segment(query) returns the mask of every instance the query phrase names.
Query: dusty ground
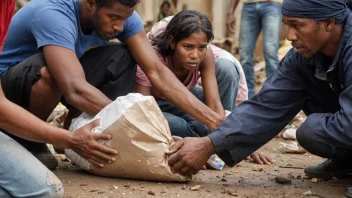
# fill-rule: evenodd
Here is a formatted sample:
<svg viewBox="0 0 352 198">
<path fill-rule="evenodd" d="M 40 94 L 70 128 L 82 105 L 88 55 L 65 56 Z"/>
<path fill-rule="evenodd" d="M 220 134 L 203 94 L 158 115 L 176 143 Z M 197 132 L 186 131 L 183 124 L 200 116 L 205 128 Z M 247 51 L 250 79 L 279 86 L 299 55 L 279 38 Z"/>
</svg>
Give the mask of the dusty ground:
<svg viewBox="0 0 352 198">
<path fill-rule="evenodd" d="M 258 165 L 247 162 L 243 162 L 233 168 L 227 167 L 222 171 L 208 170 L 204 170 L 194 177 L 192 181 L 187 183 L 163 183 L 139 181 L 113 178 L 104 178 L 95 176 L 85 172 L 72 165 L 68 162 L 61 162 L 59 169 L 54 172 L 63 181 L 65 188 L 65 197 L 165 197 L 232 197 L 225 191 L 236 192 L 231 196 L 246 197 L 259 197 L 263 198 L 276 197 L 308 197 L 302 194 L 311 190 L 312 196 L 329 198 L 332 197 L 343 197 L 345 182 L 340 180 L 324 181 L 318 181 L 318 183 L 314 183 L 304 175 L 303 169 L 283 168 L 279 166 L 291 166 L 303 168 L 309 164 L 322 161 L 321 158 L 307 154 L 281 154 L 278 142 L 288 142 L 280 138 L 275 138 L 261 149 L 265 153 L 269 154 L 276 160 L 276 164 L 272 165 Z M 275 176 L 283 176 L 289 178 L 292 183 L 285 185 L 276 183 Z M 203 187 L 198 191 L 191 191 L 189 187 L 200 185 Z M 253 171 L 253 167 L 262 168 L 262 171 Z M 149 191 L 155 192 L 155 195 L 148 195 Z"/>
<path fill-rule="evenodd" d="M 314 183 L 304 175 L 303 168 L 312 163 L 320 163 L 323 159 L 310 154 L 283 154 L 278 142 L 289 142 L 280 138 L 274 138 L 260 150 L 276 159 L 276 164 L 272 165 L 259 165 L 247 162 L 243 162 L 233 168 L 225 167 L 223 171 L 207 170 L 203 170 L 188 183 L 162 183 L 130 180 L 113 178 L 104 178 L 95 176 L 83 171 L 67 162 L 61 162 L 59 168 L 54 172 L 63 181 L 65 188 L 65 197 L 79 198 L 92 197 L 176 197 L 180 197 L 184 198 L 193 197 L 251 197 L 255 198 L 288 197 L 309 197 L 303 193 L 311 192 L 311 197 L 336 198 L 344 197 L 344 193 L 346 182 L 341 180 L 321 181 Z M 265 79 L 264 62 L 260 62 L 255 66 L 256 74 L 256 90 L 258 91 Z M 275 181 L 275 176 L 282 176 L 290 179 L 292 184 L 280 184 Z M 290 123 L 289 127 L 298 127 L 302 122 L 297 120 Z M 190 188 L 197 185 L 202 185 L 199 191 L 191 191 Z M 283 168 L 279 166 L 286 166 L 297 167 L 301 169 L 287 168 Z M 281 58 L 289 48 L 279 53 Z M 260 170 L 262 167 L 262 171 L 253 171 L 253 169 Z"/>
</svg>

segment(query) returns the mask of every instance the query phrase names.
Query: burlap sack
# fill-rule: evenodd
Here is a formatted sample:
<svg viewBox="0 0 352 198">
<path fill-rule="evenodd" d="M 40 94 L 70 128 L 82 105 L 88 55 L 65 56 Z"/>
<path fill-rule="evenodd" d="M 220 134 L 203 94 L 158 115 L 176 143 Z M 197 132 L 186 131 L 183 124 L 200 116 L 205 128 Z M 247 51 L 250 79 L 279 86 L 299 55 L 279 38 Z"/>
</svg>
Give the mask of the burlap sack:
<svg viewBox="0 0 352 198">
<path fill-rule="evenodd" d="M 101 143 L 115 148 L 119 151 L 116 162 L 107 165 L 103 168 L 98 168 L 92 165 L 87 165 L 87 161 L 80 157 L 71 150 L 66 150 L 66 155 L 75 163 L 79 165 L 83 168 L 96 175 L 111 177 L 128 178 L 133 179 L 159 181 L 185 181 L 189 178 L 180 175 L 172 173 L 167 161 L 167 156 L 165 152 L 169 151 L 174 142 L 171 135 L 168 124 L 153 97 L 147 97 L 136 94 L 126 96 L 131 96 L 140 98 L 145 97 L 141 100 L 138 100 L 124 111 L 122 110 L 122 114 L 120 118 L 104 129 L 102 133 L 111 134 L 114 139 Z M 108 109 L 104 116 L 100 118 L 101 114 L 96 115 L 104 122 L 104 117 L 109 116 L 109 114 L 116 115 L 113 109 Z M 87 123 L 96 118 L 88 118 L 83 115 L 84 119 Z M 116 102 L 124 103 L 126 101 L 117 101 Z M 79 125 L 82 126 L 82 118 Z M 115 105 L 109 105 L 107 108 Z"/>
</svg>

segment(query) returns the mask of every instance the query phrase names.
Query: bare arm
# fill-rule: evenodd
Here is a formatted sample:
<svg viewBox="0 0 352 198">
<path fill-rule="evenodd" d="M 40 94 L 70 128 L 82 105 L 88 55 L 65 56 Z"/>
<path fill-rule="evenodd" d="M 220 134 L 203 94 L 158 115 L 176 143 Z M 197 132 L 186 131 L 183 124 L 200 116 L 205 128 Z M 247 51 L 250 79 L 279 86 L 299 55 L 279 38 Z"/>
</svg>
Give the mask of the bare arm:
<svg viewBox="0 0 352 198">
<path fill-rule="evenodd" d="M 125 41 L 134 59 L 144 72 L 153 85 L 166 97 L 166 99 L 174 104 L 190 115 L 204 124 L 213 130 L 223 121 L 223 117 L 219 115 L 213 111 L 205 105 L 189 92 L 186 88 L 167 67 L 164 66 L 157 56 L 154 50 L 146 37 L 145 32 L 143 31 Z"/>
<path fill-rule="evenodd" d="M 227 27 L 230 32 L 233 33 L 235 32 L 235 23 L 236 19 L 234 13 L 238 5 L 239 1 L 240 0 L 231 0 L 229 10 L 227 16 Z"/>
<path fill-rule="evenodd" d="M 90 162 L 98 166 L 102 166 L 109 161 L 114 161 L 116 159 L 112 157 L 117 154 L 116 150 L 107 147 L 98 143 L 97 140 L 107 140 L 111 139 L 111 135 L 103 134 L 94 134 L 89 131 L 98 124 L 97 120 L 73 132 L 67 131 L 51 125 L 41 120 L 19 106 L 7 100 L 3 93 L 2 89 L 0 84 L 0 127 L 17 136 L 27 140 L 43 143 L 49 143 L 61 148 L 68 148 L 73 150 L 80 155 L 85 158 Z"/>
<path fill-rule="evenodd" d="M 96 88 L 88 83 L 85 78 L 85 75 L 82 67 L 74 51 L 68 49 L 63 47 L 55 46 L 44 46 L 43 50 L 46 61 L 50 72 L 53 77 L 59 88 L 62 92 L 66 101 L 80 110 L 91 115 L 95 115 L 102 109 L 112 101 Z"/>
<path fill-rule="evenodd" d="M 144 86 L 136 82 L 135 81 L 134 87 L 134 91 L 135 93 L 139 93 L 145 96 L 150 96 L 151 94 L 151 88 L 149 87 Z"/>
<path fill-rule="evenodd" d="M 220 98 L 216 79 L 215 66 L 215 62 L 213 53 L 210 47 L 207 50 L 207 51 L 206 55 L 200 66 L 201 77 L 205 99 L 205 101 L 208 107 L 209 107 L 221 116 L 225 116 L 223 106 L 222 106 Z"/>
</svg>

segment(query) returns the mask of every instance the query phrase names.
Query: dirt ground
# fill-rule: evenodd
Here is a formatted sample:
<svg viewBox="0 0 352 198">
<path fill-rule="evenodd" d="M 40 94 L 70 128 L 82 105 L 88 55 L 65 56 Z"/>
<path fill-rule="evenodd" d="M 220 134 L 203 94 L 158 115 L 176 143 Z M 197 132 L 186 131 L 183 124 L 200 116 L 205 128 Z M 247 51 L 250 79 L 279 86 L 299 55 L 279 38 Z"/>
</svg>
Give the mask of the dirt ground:
<svg viewBox="0 0 352 198">
<path fill-rule="evenodd" d="M 58 170 L 54 171 L 64 184 L 65 190 L 65 197 L 69 198 L 98 197 L 170 197 L 233 197 L 257 197 L 261 198 L 282 197 L 308 197 L 302 193 L 311 192 L 311 197 L 338 198 L 343 197 L 346 181 L 336 179 L 331 181 L 320 181 L 313 183 L 311 179 L 306 178 L 303 172 L 303 168 L 312 163 L 320 162 L 324 159 L 308 154 L 283 154 L 280 149 L 279 142 L 289 142 L 280 138 L 275 138 L 263 147 L 261 151 L 268 154 L 273 157 L 277 162 L 273 165 L 259 165 L 247 162 L 242 162 L 234 168 L 226 167 L 221 171 L 211 170 L 203 170 L 198 174 L 188 183 L 164 183 L 140 181 L 112 178 L 106 178 L 95 176 L 81 170 L 76 166 L 71 165 L 71 163 L 62 161 Z M 282 176 L 291 180 L 291 184 L 280 184 L 275 181 L 275 176 Z M 199 191 L 191 191 L 190 188 L 197 185 L 202 185 Z M 301 169 L 289 168 L 283 168 L 280 166 L 289 167 L 295 167 Z M 253 169 L 260 170 L 255 172 Z"/>
</svg>

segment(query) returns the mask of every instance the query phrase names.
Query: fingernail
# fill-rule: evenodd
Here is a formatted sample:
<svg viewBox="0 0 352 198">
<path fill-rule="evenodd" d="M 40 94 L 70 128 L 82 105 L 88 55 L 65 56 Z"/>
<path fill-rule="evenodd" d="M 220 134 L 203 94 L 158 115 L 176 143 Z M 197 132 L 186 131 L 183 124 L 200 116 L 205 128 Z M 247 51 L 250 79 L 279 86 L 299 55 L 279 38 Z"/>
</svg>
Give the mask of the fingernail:
<svg viewBox="0 0 352 198">
<path fill-rule="evenodd" d="M 115 161 L 116 161 L 116 157 L 115 159 L 114 157 L 110 160 Z"/>
<path fill-rule="evenodd" d="M 104 167 L 104 165 L 102 164 L 100 164 L 100 167 Z"/>
<path fill-rule="evenodd" d="M 112 162 L 113 161 L 109 161 L 107 162 L 111 164 Z"/>
</svg>

